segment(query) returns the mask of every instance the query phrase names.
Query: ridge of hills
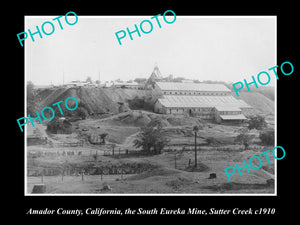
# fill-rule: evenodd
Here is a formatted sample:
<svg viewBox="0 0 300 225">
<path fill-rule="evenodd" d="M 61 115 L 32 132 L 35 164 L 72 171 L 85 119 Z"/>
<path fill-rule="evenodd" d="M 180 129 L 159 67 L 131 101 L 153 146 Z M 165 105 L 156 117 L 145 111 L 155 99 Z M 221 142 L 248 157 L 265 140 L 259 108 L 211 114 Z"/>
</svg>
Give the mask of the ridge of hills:
<svg viewBox="0 0 300 225">
<path fill-rule="evenodd" d="M 125 103 L 125 108 L 128 108 L 128 101 L 137 98 L 141 98 L 147 95 L 147 91 L 143 90 L 122 89 L 116 88 L 102 88 L 80 87 L 74 87 L 68 88 L 45 89 L 39 92 L 40 106 L 41 108 L 52 105 L 52 104 L 62 100 L 64 101 L 66 98 L 72 96 L 76 98 L 79 104 L 83 106 L 88 112 L 90 115 L 97 114 L 101 114 L 110 113 L 114 114 L 119 112 L 119 103 Z"/>
<path fill-rule="evenodd" d="M 127 109 L 132 108 L 129 103 L 133 100 L 140 100 L 141 104 L 137 107 L 145 108 L 145 104 L 142 104 L 146 101 L 148 105 L 148 109 L 150 109 L 154 102 L 155 98 L 155 94 L 148 90 L 125 89 L 119 88 L 105 88 L 83 87 L 73 87 L 71 88 L 59 88 L 51 89 L 51 88 L 40 90 L 38 94 L 40 101 L 40 107 L 50 106 L 55 103 L 62 100 L 64 101 L 66 98 L 72 96 L 76 98 L 79 104 L 85 108 L 88 111 L 89 115 L 110 113 L 113 114 L 119 113 L 119 109 L 120 105 L 119 103 L 123 103 L 126 110 Z M 259 114 L 268 115 L 274 115 L 274 109 L 275 105 L 273 101 L 267 96 L 266 96 L 261 92 L 241 92 L 238 98 L 239 99 L 243 100 L 248 104 L 254 108 L 255 113 Z M 233 97 L 237 98 L 236 96 Z"/>
</svg>

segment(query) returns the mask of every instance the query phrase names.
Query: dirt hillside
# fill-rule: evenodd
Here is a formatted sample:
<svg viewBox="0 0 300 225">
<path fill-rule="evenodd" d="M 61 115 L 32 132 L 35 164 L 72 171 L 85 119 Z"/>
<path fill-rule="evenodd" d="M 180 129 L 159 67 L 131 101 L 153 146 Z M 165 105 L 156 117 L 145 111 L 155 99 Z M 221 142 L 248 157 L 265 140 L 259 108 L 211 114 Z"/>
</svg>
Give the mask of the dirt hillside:
<svg viewBox="0 0 300 225">
<path fill-rule="evenodd" d="M 255 109 L 255 113 L 262 114 L 266 114 L 264 115 L 270 114 L 274 115 L 275 109 L 275 103 L 269 98 L 268 98 L 262 94 L 257 92 L 241 92 L 239 97 L 236 98 L 239 99 L 244 100 L 244 101 Z"/>
<path fill-rule="evenodd" d="M 87 110 L 89 114 L 108 113 L 118 113 L 119 107 L 118 102 L 124 103 L 125 109 L 128 108 L 127 101 L 137 97 L 145 96 L 147 91 L 139 90 L 107 88 L 83 87 L 75 87 L 73 88 L 65 88 L 45 89 L 39 92 L 39 96 L 41 100 L 41 107 L 49 106 L 58 101 L 64 100 L 68 97 L 72 96 L 76 98 L 78 102 L 84 106 Z"/>
<path fill-rule="evenodd" d="M 114 114 L 119 112 L 119 103 L 124 103 L 124 108 L 127 109 L 129 108 L 129 101 L 136 98 L 141 99 L 151 96 L 150 91 L 116 88 L 106 88 L 84 87 L 75 87 L 73 88 L 62 88 L 44 89 L 39 92 L 39 96 L 41 100 L 40 107 L 50 106 L 54 103 L 59 101 L 64 100 L 68 97 L 72 96 L 76 98 L 81 105 L 87 110 L 90 115 L 95 114 L 108 113 L 112 113 Z M 255 113 L 270 115 L 268 114 L 274 114 L 274 101 L 262 94 L 257 92 L 241 92 L 238 98 L 243 100 L 254 108 L 255 108 Z"/>
</svg>

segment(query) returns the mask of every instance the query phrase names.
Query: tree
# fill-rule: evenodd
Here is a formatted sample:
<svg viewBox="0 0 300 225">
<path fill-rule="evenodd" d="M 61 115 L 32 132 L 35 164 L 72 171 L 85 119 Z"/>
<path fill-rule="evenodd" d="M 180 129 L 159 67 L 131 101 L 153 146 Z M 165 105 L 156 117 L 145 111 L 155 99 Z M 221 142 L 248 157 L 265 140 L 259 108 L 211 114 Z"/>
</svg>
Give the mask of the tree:
<svg viewBox="0 0 300 225">
<path fill-rule="evenodd" d="M 259 137 L 261 140 L 263 144 L 268 145 L 274 145 L 274 130 L 272 129 L 273 130 L 263 131 L 265 132 L 260 132 Z"/>
<path fill-rule="evenodd" d="M 115 82 L 120 83 L 124 83 L 123 80 L 122 80 L 119 78 L 115 80 Z"/>
<path fill-rule="evenodd" d="M 80 117 L 81 117 L 82 120 L 85 120 L 87 118 L 88 114 L 87 110 L 83 107 L 78 107 L 76 110 L 76 115 Z"/>
<path fill-rule="evenodd" d="M 34 115 L 35 115 L 37 108 L 37 103 L 36 90 L 35 90 L 33 82 L 29 81 L 27 83 L 27 114 Z"/>
<path fill-rule="evenodd" d="M 235 142 L 239 143 L 244 145 L 244 149 L 247 150 L 251 142 L 254 137 L 254 136 L 249 134 L 245 132 L 244 132 L 240 134 L 235 138 Z"/>
<path fill-rule="evenodd" d="M 51 133 L 56 134 L 71 134 L 72 132 L 72 124 L 67 120 L 61 120 L 57 117 L 51 120 L 51 121 L 47 123 L 47 128 L 46 130 Z"/>
<path fill-rule="evenodd" d="M 206 141 L 208 145 L 213 145 L 218 144 L 218 141 L 213 137 L 210 137 L 206 138 Z"/>
<path fill-rule="evenodd" d="M 141 128 L 141 132 L 138 136 L 138 138 L 134 140 L 134 146 L 137 148 L 142 147 L 143 151 L 144 151 L 148 154 L 152 153 L 155 154 L 160 154 L 163 148 L 168 144 L 169 140 L 167 140 L 162 128 L 162 124 L 160 120 L 156 119 L 151 121 L 145 126 Z"/>
<path fill-rule="evenodd" d="M 139 84 L 145 84 L 147 80 L 146 78 L 135 78 L 134 81 Z"/>
<path fill-rule="evenodd" d="M 181 81 L 186 79 L 184 77 L 176 77 L 175 79 L 174 77 L 172 82 L 183 82 Z"/>
<path fill-rule="evenodd" d="M 254 116 L 250 117 L 250 118 L 248 122 L 248 128 L 249 130 L 253 129 L 262 130 L 263 128 L 267 126 L 267 124 L 264 117 L 259 115 Z"/>
<path fill-rule="evenodd" d="M 103 144 L 107 143 L 106 142 L 105 139 L 108 135 L 108 133 L 102 133 L 100 136 L 101 139 Z"/>
</svg>

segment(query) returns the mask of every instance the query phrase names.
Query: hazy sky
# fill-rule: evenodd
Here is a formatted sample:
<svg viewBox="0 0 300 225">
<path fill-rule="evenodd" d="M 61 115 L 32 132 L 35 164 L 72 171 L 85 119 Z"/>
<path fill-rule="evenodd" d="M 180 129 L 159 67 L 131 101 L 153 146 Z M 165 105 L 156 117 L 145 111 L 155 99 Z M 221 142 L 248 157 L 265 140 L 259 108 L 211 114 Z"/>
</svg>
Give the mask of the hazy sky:
<svg viewBox="0 0 300 225">
<path fill-rule="evenodd" d="M 117 79 L 128 80 L 140 77 L 149 78 L 156 62 L 163 76 L 171 74 L 175 76 L 183 76 L 189 79 L 230 81 L 235 82 L 248 78 L 249 82 L 251 76 L 276 65 L 276 17 L 230 17 L 224 16 L 220 17 L 178 16 L 173 24 L 166 24 L 161 16 L 160 20 L 161 26 L 159 29 L 155 19 L 150 19 L 153 15 L 147 16 L 118 17 L 100 16 L 79 16 L 76 24 L 72 26 L 66 24 L 63 16 L 61 19 L 64 30 L 60 29 L 58 24 L 54 21 L 55 29 L 53 34 L 48 36 L 44 35 L 42 39 L 35 35 L 36 42 L 32 42 L 29 36 L 25 43 L 25 68 L 27 79 L 38 85 L 51 84 L 63 84 L 63 71 L 65 75 L 65 83 L 74 80 L 85 80 L 87 76 L 91 76 L 93 80 L 97 80 L 100 71 L 100 81 Z M 141 38 L 135 32 L 131 41 L 128 35 L 122 41 L 122 45 L 119 45 L 114 32 L 128 28 L 133 31 L 134 23 L 138 25 L 145 19 L 151 20 L 153 24 L 153 31 L 148 34 L 141 33 Z M 47 16 L 25 16 L 25 31 L 29 30 L 36 31 L 35 25 L 40 27 L 45 21 L 50 21 L 59 15 L 51 17 Z M 275 77 L 271 75 L 271 81 L 270 85 L 274 85 Z"/>
</svg>

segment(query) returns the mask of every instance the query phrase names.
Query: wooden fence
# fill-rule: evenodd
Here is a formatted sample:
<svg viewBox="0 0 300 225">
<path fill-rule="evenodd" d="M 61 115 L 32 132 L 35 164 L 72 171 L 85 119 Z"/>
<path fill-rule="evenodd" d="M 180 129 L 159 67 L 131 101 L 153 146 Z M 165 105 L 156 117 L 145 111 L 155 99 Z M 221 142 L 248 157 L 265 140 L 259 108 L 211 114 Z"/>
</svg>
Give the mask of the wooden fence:
<svg viewBox="0 0 300 225">
<path fill-rule="evenodd" d="M 130 176 L 132 176 L 136 174 L 132 174 L 126 173 L 123 171 L 118 172 L 120 173 L 112 174 L 108 174 L 100 173 L 102 174 L 93 175 L 86 173 L 83 171 L 78 171 L 78 173 L 69 175 L 67 172 L 62 171 L 60 174 L 54 175 L 46 175 L 42 173 L 37 176 L 27 176 L 27 185 L 32 186 L 35 184 L 40 183 L 46 183 L 44 184 L 52 183 L 61 182 L 88 181 L 93 181 L 97 180 L 102 181 L 115 181 L 122 180 Z"/>
<path fill-rule="evenodd" d="M 81 141 L 72 143 L 62 142 L 56 142 L 54 143 L 55 142 L 50 142 L 50 145 L 53 147 L 82 147 L 84 143 L 84 141 Z"/>
<path fill-rule="evenodd" d="M 123 179 L 124 176 L 129 177 L 127 176 L 139 174 L 146 171 L 148 171 L 152 168 L 144 168 L 140 166 L 134 167 L 111 166 L 95 167 L 91 166 L 81 167 L 72 166 L 68 165 L 69 166 L 55 167 L 49 167 L 31 168 L 27 168 L 27 178 L 33 180 L 37 181 L 37 177 L 42 183 L 46 180 L 58 181 L 59 180 L 64 181 L 64 177 L 74 177 L 72 178 L 80 177 L 83 181 L 85 177 L 89 177 L 89 179 L 93 179 L 93 177 L 96 179 L 100 178 L 100 180 L 105 180 L 110 179 L 113 177 L 116 179 Z"/>
<path fill-rule="evenodd" d="M 203 150 L 204 151 L 209 151 L 213 150 L 220 151 L 241 151 L 245 150 L 245 147 L 242 145 L 234 145 L 223 147 L 225 146 L 199 146 L 201 145 L 197 146 L 197 150 L 199 151 Z M 175 146 L 170 146 L 166 147 L 163 151 L 167 152 L 180 151 L 194 151 L 195 147 L 193 146 L 189 146 L 173 145 Z M 252 147 L 252 145 L 247 149 L 252 150 L 262 150 L 266 148 L 265 146 L 253 145 Z"/>
</svg>

